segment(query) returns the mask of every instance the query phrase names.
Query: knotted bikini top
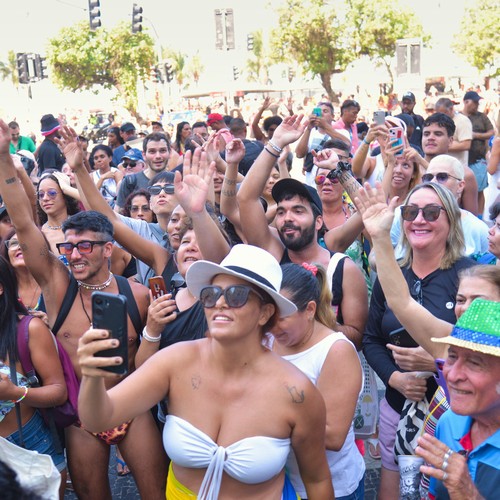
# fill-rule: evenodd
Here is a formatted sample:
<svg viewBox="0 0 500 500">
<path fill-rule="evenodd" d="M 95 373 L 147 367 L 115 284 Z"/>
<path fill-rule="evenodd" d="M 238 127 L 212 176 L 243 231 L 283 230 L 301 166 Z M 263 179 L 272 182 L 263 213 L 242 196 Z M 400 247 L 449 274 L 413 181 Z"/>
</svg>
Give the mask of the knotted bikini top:
<svg viewBox="0 0 500 500">
<path fill-rule="evenodd" d="M 171 415 L 167 415 L 163 435 L 164 448 L 174 463 L 187 468 L 207 468 L 198 496 L 198 500 L 217 500 L 224 471 L 234 479 L 244 483 L 253 484 L 264 482 L 279 474 L 285 465 L 291 442 L 289 438 L 282 439 L 263 436 L 256 436 L 242 439 L 226 447 L 219 446 L 207 435 L 182 418 Z"/>
</svg>

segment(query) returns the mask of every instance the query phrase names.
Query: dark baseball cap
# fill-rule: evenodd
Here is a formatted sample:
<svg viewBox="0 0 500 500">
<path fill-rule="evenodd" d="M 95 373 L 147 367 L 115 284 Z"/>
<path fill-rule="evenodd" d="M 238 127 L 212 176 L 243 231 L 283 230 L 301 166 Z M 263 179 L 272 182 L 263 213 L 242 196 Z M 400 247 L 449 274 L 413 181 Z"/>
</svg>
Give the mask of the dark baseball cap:
<svg viewBox="0 0 500 500">
<path fill-rule="evenodd" d="M 135 126 L 131 123 L 129 122 L 125 122 L 127 123 L 122 124 L 120 128 L 120 131 L 123 132 L 129 132 L 134 131 L 136 130 Z"/>
<path fill-rule="evenodd" d="M 280 180 L 272 187 L 272 198 L 278 203 L 284 199 L 288 195 L 297 195 L 309 201 L 317 207 L 322 214 L 322 203 L 316 189 L 301 182 L 295 179 L 289 178 Z"/>
<path fill-rule="evenodd" d="M 469 91 L 465 93 L 463 100 L 471 100 L 475 102 L 479 102 L 482 98 L 477 92 L 473 91 Z"/>
<path fill-rule="evenodd" d="M 416 100 L 415 95 L 411 92 L 408 91 L 403 94 L 402 98 L 403 102 L 405 100 L 411 100 L 412 102 L 416 102 Z"/>
</svg>

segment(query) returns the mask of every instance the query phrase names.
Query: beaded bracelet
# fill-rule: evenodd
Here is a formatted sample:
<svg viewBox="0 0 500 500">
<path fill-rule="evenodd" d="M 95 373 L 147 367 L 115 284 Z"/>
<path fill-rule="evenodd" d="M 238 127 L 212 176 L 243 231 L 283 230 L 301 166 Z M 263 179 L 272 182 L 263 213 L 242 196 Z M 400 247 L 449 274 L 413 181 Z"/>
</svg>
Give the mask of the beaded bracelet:
<svg viewBox="0 0 500 500">
<path fill-rule="evenodd" d="M 160 342 L 161 338 L 161 332 L 159 336 L 158 334 L 158 337 L 151 337 L 151 335 L 149 335 L 147 329 L 146 331 L 146 327 L 144 327 L 144 329 L 142 331 L 142 335 L 146 341 L 147 340 L 149 342 L 155 342 L 153 343 Z"/>
<path fill-rule="evenodd" d="M 278 158 L 281 156 L 277 154 L 275 154 L 265 147 L 264 150 L 270 154 L 272 156 L 276 158 Z"/>
<path fill-rule="evenodd" d="M 368 146 L 372 143 L 367 141 L 366 142 L 366 138 L 363 138 L 362 142 Z"/>
<path fill-rule="evenodd" d="M 268 143 L 267 144 L 274 150 L 278 153 L 280 153 L 284 150 L 273 143 L 274 142 L 268 141 Z"/>
<path fill-rule="evenodd" d="M 10 401 L 15 404 L 17 404 L 24 400 L 28 393 L 29 388 L 27 387 L 29 386 L 23 386 L 24 392 L 24 393 L 19 399 L 15 401 L 14 400 Z"/>
</svg>

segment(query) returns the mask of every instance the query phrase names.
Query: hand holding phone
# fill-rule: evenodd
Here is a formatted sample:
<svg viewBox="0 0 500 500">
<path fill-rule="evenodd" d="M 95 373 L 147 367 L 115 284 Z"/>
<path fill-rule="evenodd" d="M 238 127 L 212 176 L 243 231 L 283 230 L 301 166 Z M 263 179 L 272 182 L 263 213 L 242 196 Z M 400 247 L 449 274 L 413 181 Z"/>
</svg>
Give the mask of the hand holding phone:
<svg viewBox="0 0 500 500">
<path fill-rule="evenodd" d="M 119 343 L 118 347 L 97 352 L 94 356 L 103 357 L 112 357 L 121 356 L 122 362 L 118 365 L 115 364 L 101 368 L 120 375 L 124 375 L 128 373 L 128 337 L 127 333 L 128 327 L 127 320 L 126 297 L 122 295 L 97 291 L 92 293 L 92 322 L 93 328 L 107 330 L 111 333 L 109 338 L 117 339 Z"/>
<path fill-rule="evenodd" d="M 403 156 L 404 145 L 403 138 L 404 134 L 404 130 L 398 127 L 394 127 L 389 129 L 389 138 L 390 136 L 389 145 L 390 148 L 400 148 L 394 152 L 394 156 Z"/>
<path fill-rule="evenodd" d="M 149 287 L 151 291 L 153 299 L 154 300 L 162 296 L 167 294 L 167 290 L 165 282 L 163 276 L 155 276 L 148 279 Z"/>
<path fill-rule="evenodd" d="M 373 112 L 373 120 L 376 125 L 384 125 L 385 123 L 386 112 L 382 110 L 378 110 Z"/>
</svg>

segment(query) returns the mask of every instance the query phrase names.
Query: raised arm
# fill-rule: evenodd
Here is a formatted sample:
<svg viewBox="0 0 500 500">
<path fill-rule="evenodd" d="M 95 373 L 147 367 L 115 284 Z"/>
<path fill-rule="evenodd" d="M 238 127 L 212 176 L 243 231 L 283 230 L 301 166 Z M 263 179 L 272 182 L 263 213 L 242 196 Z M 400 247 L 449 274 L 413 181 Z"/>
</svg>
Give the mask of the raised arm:
<svg viewBox="0 0 500 500">
<path fill-rule="evenodd" d="M 280 240 L 276 238 L 268 225 L 265 213 L 259 199 L 275 163 L 279 156 L 278 151 L 295 141 L 303 134 L 308 121 L 302 122 L 303 115 L 295 116 L 285 118 L 278 128 L 274 131 L 273 140 L 268 143 L 258 157 L 242 183 L 238 193 L 238 200 L 240 208 L 240 218 L 246 240 L 251 244 L 264 248 L 271 253 L 279 260 L 283 252 L 283 246 Z M 276 151 L 270 144 L 275 145 Z"/>
<path fill-rule="evenodd" d="M 385 201 L 385 196 L 378 183 L 377 189 L 373 189 L 366 183 L 365 188 L 359 191 L 357 203 L 366 228 L 372 239 L 373 246 L 377 256 L 377 268 L 378 278 L 382 286 L 387 303 L 401 323 L 418 344 L 436 358 L 444 356 L 447 347 L 431 342 L 430 337 L 443 337 L 450 334 L 452 325 L 435 317 L 411 297 L 408 286 L 396 261 L 390 238 L 390 231 L 397 199 L 392 200 L 388 207 Z"/>
<path fill-rule="evenodd" d="M 262 117 L 263 112 L 267 109 L 270 103 L 270 97 L 266 97 L 262 105 L 257 112 L 254 117 L 251 125 L 253 134 L 256 140 L 264 142 L 265 137 L 260 127 L 260 121 Z"/>
<path fill-rule="evenodd" d="M 32 181 L 28 175 L 22 163 L 16 154 L 13 157 L 14 164 L 17 170 L 17 173 L 22 185 L 30 204 L 33 218 L 34 222 L 38 225 L 39 219 L 38 221 L 37 200 L 37 193 Z"/>
<path fill-rule="evenodd" d="M 201 148 L 197 148 L 193 154 L 189 151 L 184 154 L 183 177 L 181 178 L 180 172 L 176 172 L 174 182 L 176 195 L 179 202 L 193 222 L 193 228 L 196 234 L 198 245 L 204 258 L 213 262 L 220 263 L 227 254 L 230 248 L 228 243 L 207 210 L 206 203 L 208 191 L 215 169 L 215 162 L 208 163 L 205 152 L 202 152 Z"/>
</svg>

